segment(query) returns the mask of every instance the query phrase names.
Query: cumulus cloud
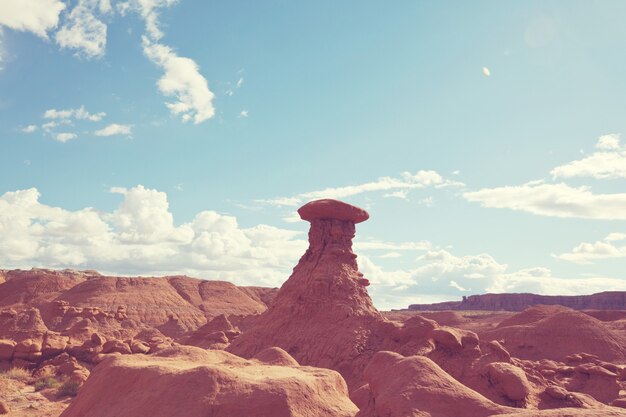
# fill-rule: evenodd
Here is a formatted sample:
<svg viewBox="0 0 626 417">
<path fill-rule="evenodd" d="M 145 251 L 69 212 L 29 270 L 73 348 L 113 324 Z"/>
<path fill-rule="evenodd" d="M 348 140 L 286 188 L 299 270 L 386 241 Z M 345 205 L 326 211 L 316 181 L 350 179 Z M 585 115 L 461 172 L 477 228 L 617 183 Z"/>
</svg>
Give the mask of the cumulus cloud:
<svg viewBox="0 0 626 417">
<path fill-rule="evenodd" d="M 572 295 L 591 294 L 606 291 L 624 290 L 625 280 L 616 278 L 604 277 L 564 278 L 553 276 L 550 270 L 546 268 L 530 268 L 520 270 L 513 273 L 505 274 L 495 277 L 492 285 L 486 288 L 486 292 L 496 293 L 513 292 L 525 292 L 548 295 Z"/>
<path fill-rule="evenodd" d="M 239 225 L 235 217 L 208 211 L 199 212 L 191 222 L 176 225 L 165 193 L 139 185 L 131 188 L 116 188 L 111 191 L 121 195 L 122 200 L 116 210 L 104 212 L 89 208 L 73 211 L 40 203 L 40 193 L 35 188 L 6 193 L 0 197 L 0 264 L 7 268 L 37 266 L 52 267 L 93 268 L 110 273 L 159 275 L 184 273 L 195 276 L 214 279 L 227 279 L 237 283 L 276 286 L 286 279 L 298 258 L 304 252 L 306 245 L 299 232 L 281 229 L 266 225 L 244 228 Z"/>
<path fill-rule="evenodd" d="M 64 143 L 74 139 L 78 137 L 75 133 L 67 132 L 61 132 L 63 133 L 58 133 L 54 135 L 54 139 L 57 141 Z"/>
<path fill-rule="evenodd" d="M 69 14 L 65 23 L 56 34 L 55 38 L 58 45 L 62 48 L 73 49 L 77 51 L 77 55 L 88 58 L 98 58 L 103 56 L 105 52 L 107 35 L 107 25 L 95 16 L 96 11 L 107 13 L 111 7 L 109 3 L 96 0 L 79 0 L 77 4 Z"/>
<path fill-rule="evenodd" d="M 157 85 L 160 92 L 166 96 L 172 97 L 176 100 L 165 104 L 172 114 L 181 116 L 183 122 L 192 121 L 197 125 L 214 116 L 215 112 L 212 102 L 215 95 L 209 90 L 207 80 L 200 74 L 198 65 L 192 59 L 178 56 L 170 47 L 150 40 L 147 36 L 143 36 L 143 52 L 150 60 L 164 71 L 164 75 L 158 80 Z"/>
<path fill-rule="evenodd" d="M 420 189 L 428 187 L 440 188 L 455 187 L 463 187 L 463 183 L 446 179 L 435 171 L 429 170 L 421 170 L 413 174 L 409 172 L 403 172 L 399 178 L 389 177 L 383 177 L 371 182 L 356 185 L 328 188 L 321 190 L 302 193 L 291 197 L 282 197 L 273 199 L 255 200 L 260 203 L 276 206 L 296 206 L 301 204 L 305 201 L 326 198 L 340 199 L 369 192 L 378 192 L 382 191 L 395 192 L 408 192 L 414 189 Z"/>
<path fill-rule="evenodd" d="M 54 139 L 57 141 L 64 143 L 66 142 L 77 138 L 77 136 L 75 133 L 67 132 L 61 132 L 63 133 L 58 133 L 54 135 Z"/>
<path fill-rule="evenodd" d="M 408 190 L 398 190 L 400 191 L 396 191 L 384 194 L 383 197 L 390 198 L 396 198 L 404 200 L 406 200 L 408 195 Z"/>
<path fill-rule="evenodd" d="M 546 184 L 540 180 L 517 186 L 507 186 L 492 188 L 486 188 L 471 192 L 466 192 L 462 195 L 467 201 L 480 203 L 483 207 L 494 208 L 505 208 L 532 213 L 537 215 L 570 218 L 602 219 L 607 220 L 626 219 L 626 193 L 602 194 L 594 194 L 588 186 L 572 187 L 564 183 L 552 184 Z"/>
<path fill-rule="evenodd" d="M 61 110 L 53 109 L 49 109 L 44 112 L 43 117 L 46 119 L 68 119 L 73 118 L 79 120 L 85 120 L 95 122 L 100 121 L 106 116 L 106 112 L 90 113 L 86 110 L 84 106 L 74 109 L 67 109 Z"/>
<path fill-rule="evenodd" d="M 117 9 L 123 16 L 130 11 L 138 13 L 144 21 L 147 35 L 153 40 L 158 40 L 164 36 L 164 35 L 159 26 L 159 10 L 162 8 L 166 8 L 178 3 L 179 0 L 129 0 L 118 3 Z"/>
<path fill-rule="evenodd" d="M 602 240 L 591 243 L 584 242 L 579 244 L 569 252 L 554 256 L 558 259 L 580 264 L 590 264 L 596 260 L 612 258 L 619 258 L 626 257 L 626 245 L 617 245 L 612 242 L 614 242 L 626 240 L 626 234 L 620 233 L 611 233 Z"/>
<path fill-rule="evenodd" d="M 0 196 L 0 265 L 7 268 L 47 267 L 96 269 L 108 273 L 152 275 L 186 274 L 202 278 L 230 280 L 238 284 L 278 286 L 287 278 L 307 245 L 304 234 L 263 224 L 251 227 L 241 227 L 235 217 L 208 210 L 197 213 L 190 221 L 180 224 L 174 220 L 166 193 L 139 185 L 131 188 L 116 187 L 109 190 L 122 200 L 114 210 L 102 211 L 91 208 L 70 210 L 41 203 L 39 190 L 33 188 L 9 192 Z M 457 298 L 468 293 L 501 292 L 522 292 L 579 294 L 623 288 L 623 280 L 603 277 L 567 278 L 555 277 L 547 268 L 530 268 L 510 272 L 506 264 L 501 264 L 488 254 L 456 255 L 446 250 L 434 249 L 426 242 L 394 242 L 370 241 L 355 244 L 360 269 L 371 282 L 370 293 L 380 308 L 401 307 L 418 302 L 431 302 Z M 395 252 L 419 250 L 423 253 L 414 259 L 416 264 L 407 269 L 387 270 L 372 261 L 371 254 L 378 250 L 386 250 L 394 247 Z"/>
<path fill-rule="evenodd" d="M 596 145 L 598 151 L 582 159 L 570 162 L 555 168 L 551 171 L 553 178 L 591 177 L 597 179 L 613 179 L 626 178 L 626 147 L 620 144 L 620 134 L 608 134 L 600 137 Z"/>
<path fill-rule="evenodd" d="M 132 125 L 126 125 L 118 124 L 112 123 L 114 124 L 110 124 L 104 128 L 96 131 L 93 133 L 97 136 L 103 136 L 105 137 L 119 135 L 125 135 L 129 136 L 132 132 Z"/>
<path fill-rule="evenodd" d="M 29 125 L 25 127 L 20 130 L 24 133 L 33 133 L 39 128 L 35 125 Z"/>
<path fill-rule="evenodd" d="M 180 116 L 184 122 L 193 121 L 196 125 L 213 117 L 215 113 L 213 105 L 214 93 L 209 89 L 207 80 L 200 72 L 199 67 L 193 59 L 179 56 L 171 47 L 159 42 L 164 35 L 159 26 L 159 13 L 160 9 L 172 6 L 179 0 L 130 0 L 118 4 L 117 9 L 123 15 L 130 11 L 138 13 L 144 21 L 146 29 L 145 34 L 142 38 L 143 54 L 152 62 L 164 71 L 164 75 L 158 80 L 157 85 L 160 92 L 167 97 L 173 97 L 175 101 L 165 103 L 172 114 Z"/>
<path fill-rule="evenodd" d="M 521 293 L 525 292 L 550 295 L 565 295 L 588 294 L 604 291 L 619 290 L 623 288 L 626 280 L 608 277 L 555 277 L 550 269 L 543 267 L 526 268 L 510 272 L 508 265 L 500 263 L 489 254 L 465 255 L 459 256 L 445 250 L 434 249 L 415 259 L 418 265 L 405 270 L 387 270 L 376 264 L 367 256 L 359 254 L 358 261 L 360 269 L 373 284 L 369 289 L 370 293 L 379 306 L 398 308 L 413 303 L 424 303 L 459 299 L 462 295 L 492 293 Z"/>
<path fill-rule="evenodd" d="M 467 201 L 480 203 L 483 207 L 496 208 L 506 208 L 546 216 L 610 220 L 626 220 L 626 213 L 623 209 L 626 205 L 626 193 L 612 193 L 598 194 L 593 192 L 589 186 L 573 187 L 563 182 L 557 183 L 549 183 L 542 179 L 519 185 L 488 188 L 466 192 L 462 195 Z M 621 146 L 619 134 L 608 134 L 600 137 L 596 145 L 597 151 L 582 159 L 570 162 L 552 169 L 551 173 L 554 179 L 562 178 L 585 177 L 597 179 L 615 179 L 626 178 L 626 146 Z"/>
<path fill-rule="evenodd" d="M 59 17 L 60 13 L 66 8 L 65 4 L 59 0 L 2 0 L 0 3 L 0 25 L 8 27 L 14 30 L 31 32 L 44 39 L 48 38 L 47 32 L 58 25 Z"/>
</svg>

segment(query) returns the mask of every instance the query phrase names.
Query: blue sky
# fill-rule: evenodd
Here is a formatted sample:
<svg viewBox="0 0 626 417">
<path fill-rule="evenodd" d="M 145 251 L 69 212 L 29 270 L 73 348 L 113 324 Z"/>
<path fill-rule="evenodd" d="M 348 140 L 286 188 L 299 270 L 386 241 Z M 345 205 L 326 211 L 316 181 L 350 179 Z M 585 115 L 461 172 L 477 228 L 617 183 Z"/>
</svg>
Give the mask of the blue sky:
<svg viewBox="0 0 626 417">
<path fill-rule="evenodd" d="M 139 0 L 1 0 L 0 13 L 0 140 L 3 158 L 0 167 L 0 267 L 93 268 L 116 274 L 186 274 L 211 279 L 228 279 L 240 284 L 281 285 L 305 248 L 307 223 L 294 221 L 295 209 L 312 198 L 334 197 L 369 209 L 371 220 L 357 226 L 356 250 L 375 302 L 382 309 L 485 292 L 583 293 L 624 289 L 626 258 L 626 146 L 620 134 L 625 131 L 626 5 L 619 1 L 354 2 Z"/>
</svg>

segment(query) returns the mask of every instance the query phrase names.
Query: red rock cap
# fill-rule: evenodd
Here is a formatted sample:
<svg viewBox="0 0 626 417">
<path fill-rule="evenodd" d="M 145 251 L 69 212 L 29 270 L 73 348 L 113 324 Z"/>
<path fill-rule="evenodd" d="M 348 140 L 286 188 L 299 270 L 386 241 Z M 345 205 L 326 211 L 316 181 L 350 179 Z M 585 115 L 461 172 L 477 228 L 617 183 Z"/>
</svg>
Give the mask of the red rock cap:
<svg viewBox="0 0 626 417">
<path fill-rule="evenodd" d="M 369 218 L 369 214 L 364 210 L 355 206 L 333 199 L 321 199 L 307 203 L 298 210 L 301 219 L 311 222 L 312 220 L 319 219 L 334 219 L 353 222 L 356 224 L 364 221 Z"/>
</svg>

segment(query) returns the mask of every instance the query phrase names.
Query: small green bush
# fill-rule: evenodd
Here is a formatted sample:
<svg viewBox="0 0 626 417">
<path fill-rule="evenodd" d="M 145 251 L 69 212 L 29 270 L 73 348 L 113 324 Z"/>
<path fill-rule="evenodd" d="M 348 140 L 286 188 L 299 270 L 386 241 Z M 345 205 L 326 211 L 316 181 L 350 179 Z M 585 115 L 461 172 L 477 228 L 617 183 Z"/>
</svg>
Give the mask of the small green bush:
<svg viewBox="0 0 626 417">
<path fill-rule="evenodd" d="M 35 391 L 40 391 L 44 389 L 50 388 L 54 388 L 60 384 L 60 382 L 53 377 L 49 376 L 38 379 L 35 383 L 34 386 Z"/>
<path fill-rule="evenodd" d="M 76 381 L 72 381 L 68 380 L 63 383 L 59 388 L 57 392 L 58 396 L 71 396 L 73 397 L 77 395 L 81 385 L 81 383 Z"/>
</svg>

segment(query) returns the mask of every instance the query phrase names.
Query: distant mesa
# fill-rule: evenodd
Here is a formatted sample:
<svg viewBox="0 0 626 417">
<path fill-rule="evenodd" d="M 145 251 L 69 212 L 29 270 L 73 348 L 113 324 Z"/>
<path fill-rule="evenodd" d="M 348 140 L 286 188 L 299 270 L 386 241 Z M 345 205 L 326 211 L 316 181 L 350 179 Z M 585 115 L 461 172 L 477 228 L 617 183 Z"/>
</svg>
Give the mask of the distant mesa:
<svg viewBox="0 0 626 417">
<path fill-rule="evenodd" d="M 414 311 L 467 311 L 471 310 L 494 311 L 521 311 L 536 305 L 559 305 L 577 310 L 626 310 L 626 291 L 611 291 L 588 295 L 564 296 L 559 295 L 555 296 L 533 294 L 529 293 L 514 293 L 488 294 L 464 296 L 462 301 L 452 301 L 429 304 L 410 304 L 408 309 Z"/>
</svg>

